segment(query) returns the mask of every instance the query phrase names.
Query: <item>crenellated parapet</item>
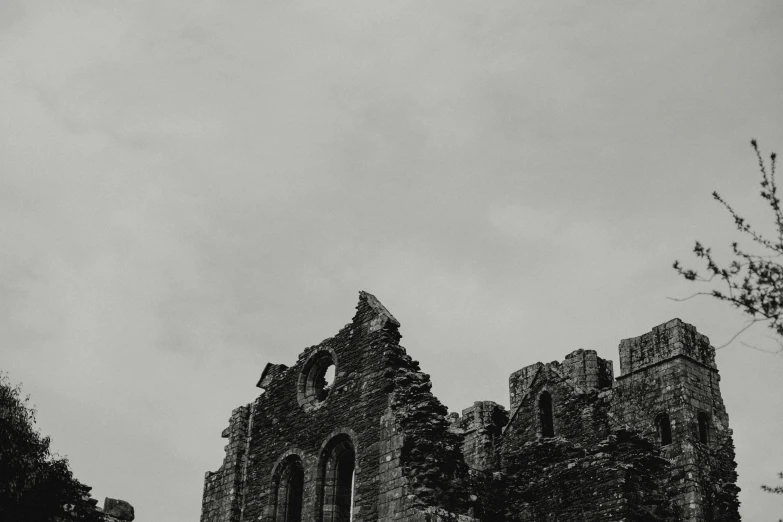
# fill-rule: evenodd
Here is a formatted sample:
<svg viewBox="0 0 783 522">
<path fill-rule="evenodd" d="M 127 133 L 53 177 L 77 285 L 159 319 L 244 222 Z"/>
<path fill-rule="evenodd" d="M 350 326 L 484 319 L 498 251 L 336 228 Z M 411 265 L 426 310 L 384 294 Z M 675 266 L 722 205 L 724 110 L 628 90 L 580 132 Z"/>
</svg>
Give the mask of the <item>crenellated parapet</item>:
<svg viewBox="0 0 783 522">
<path fill-rule="evenodd" d="M 566 356 L 561 366 L 563 374 L 569 378 L 573 383 L 580 387 L 587 389 L 598 389 L 611 387 L 614 379 L 612 361 L 600 358 L 595 350 L 589 350 L 579 349 Z"/>
<path fill-rule="evenodd" d="M 632 373 L 674 358 L 685 358 L 695 362 L 707 368 L 717 371 L 715 361 L 715 349 L 711 346 L 708 338 L 704 335 L 697 332 L 694 326 L 675 318 L 668 322 L 655 327 L 649 332 L 638 337 L 622 340 L 619 347 L 621 376 L 626 376 Z"/>
</svg>

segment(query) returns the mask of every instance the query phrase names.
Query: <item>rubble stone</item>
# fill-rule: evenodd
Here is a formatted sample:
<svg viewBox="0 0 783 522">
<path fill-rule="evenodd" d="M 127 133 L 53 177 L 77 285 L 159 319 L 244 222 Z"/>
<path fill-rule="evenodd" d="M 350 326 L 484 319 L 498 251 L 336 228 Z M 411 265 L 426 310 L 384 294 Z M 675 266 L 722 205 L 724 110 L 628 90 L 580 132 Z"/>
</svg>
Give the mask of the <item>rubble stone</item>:
<svg viewBox="0 0 783 522">
<path fill-rule="evenodd" d="M 106 497 L 104 502 L 103 511 L 104 518 L 106 522 L 132 522 L 135 517 L 134 509 L 132 505 L 123 500 L 114 499 Z"/>
</svg>

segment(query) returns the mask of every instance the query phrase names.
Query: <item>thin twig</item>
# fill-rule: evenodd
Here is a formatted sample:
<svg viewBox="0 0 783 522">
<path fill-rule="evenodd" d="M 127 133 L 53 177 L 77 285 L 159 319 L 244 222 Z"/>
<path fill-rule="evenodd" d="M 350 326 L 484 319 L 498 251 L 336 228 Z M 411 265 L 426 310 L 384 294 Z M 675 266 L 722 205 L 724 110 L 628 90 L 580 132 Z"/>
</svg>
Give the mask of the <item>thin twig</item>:
<svg viewBox="0 0 783 522">
<path fill-rule="evenodd" d="M 756 347 L 756 346 L 741 341 L 740 344 L 749 348 L 762 352 L 775 355 L 783 355 L 783 349 L 779 350 L 768 350 Z"/>
<path fill-rule="evenodd" d="M 760 319 L 754 318 L 745 326 L 734 335 L 729 341 L 722 345 L 716 348 L 716 350 L 721 349 L 727 346 L 732 342 L 740 335 L 756 323 L 761 322 L 768 319 Z"/>
</svg>

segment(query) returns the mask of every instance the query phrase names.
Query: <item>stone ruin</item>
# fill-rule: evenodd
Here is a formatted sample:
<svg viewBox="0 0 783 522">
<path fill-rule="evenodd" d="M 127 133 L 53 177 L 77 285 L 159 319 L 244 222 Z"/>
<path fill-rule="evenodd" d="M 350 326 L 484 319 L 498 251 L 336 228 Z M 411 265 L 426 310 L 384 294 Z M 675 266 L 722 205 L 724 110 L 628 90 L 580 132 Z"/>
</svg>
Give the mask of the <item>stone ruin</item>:
<svg viewBox="0 0 783 522">
<path fill-rule="evenodd" d="M 91 497 L 90 492 L 93 489 L 89 486 L 83 486 L 84 490 L 83 500 L 89 505 L 91 505 L 93 510 L 99 514 L 98 518 L 103 522 L 133 522 L 135 516 L 135 512 L 133 506 L 124 500 L 120 500 L 107 497 L 105 498 L 103 507 L 98 506 L 98 500 Z"/>
<path fill-rule="evenodd" d="M 228 439 L 223 466 L 205 476 L 201 522 L 437 522 L 446 518 L 456 522 L 609 521 L 739 521 L 733 440 L 720 390 L 713 346 L 694 327 L 676 318 L 620 345 L 620 375 L 615 379 L 612 361 L 599 358 L 594 350 L 575 350 L 563 362 L 537 363 L 512 373 L 509 380 L 510 410 L 490 401 L 478 401 L 458 414 L 449 412 L 431 392 L 430 378 L 400 345 L 399 323 L 373 295 L 361 291 L 354 319 L 334 336 L 306 349 L 292 366 L 267 363 L 256 386 L 265 391 L 254 401 L 233 411 L 223 437 Z M 331 369 L 335 372 L 332 384 L 325 377 Z"/>
<path fill-rule="evenodd" d="M 135 516 L 134 508 L 128 502 L 121 500 L 109 498 L 105 498 L 103 509 L 99 509 L 102 513 L 105 522 L 131 522 L 134 520 Z"/>
</svg>

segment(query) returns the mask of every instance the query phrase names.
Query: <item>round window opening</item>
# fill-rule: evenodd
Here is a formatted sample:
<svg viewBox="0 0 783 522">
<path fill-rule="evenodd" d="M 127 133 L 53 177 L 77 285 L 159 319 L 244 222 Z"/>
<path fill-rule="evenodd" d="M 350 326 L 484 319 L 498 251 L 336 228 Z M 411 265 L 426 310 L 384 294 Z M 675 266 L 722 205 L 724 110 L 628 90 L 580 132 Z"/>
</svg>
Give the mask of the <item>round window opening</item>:
<svg viewBox="0 0 783 522">
<path fill-rule="evenodd" d="M 298 399 L 301 406 L 308 410 L 317 409 L 327 398 L 332 390 L 334 382 L 336 369 L 333 357 L 330 351 L 321 351 L 313 355 L 305 365 L 299 379 Z"/>
<path fill-rule="evenodd" d="M 329 363 L 325 369 L 321 378 L 322 382 L 318 384 L 322 384 L 320 391 L 320 400 L 324 400 L 329 393 L 333 384 L 335 376 L 335 367 L 333 363 Z"/>
</svg>

